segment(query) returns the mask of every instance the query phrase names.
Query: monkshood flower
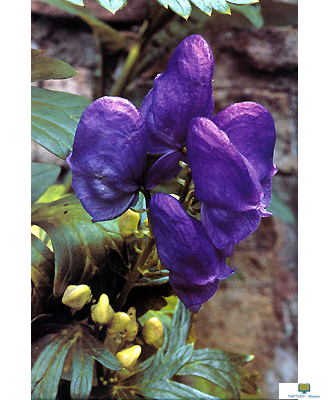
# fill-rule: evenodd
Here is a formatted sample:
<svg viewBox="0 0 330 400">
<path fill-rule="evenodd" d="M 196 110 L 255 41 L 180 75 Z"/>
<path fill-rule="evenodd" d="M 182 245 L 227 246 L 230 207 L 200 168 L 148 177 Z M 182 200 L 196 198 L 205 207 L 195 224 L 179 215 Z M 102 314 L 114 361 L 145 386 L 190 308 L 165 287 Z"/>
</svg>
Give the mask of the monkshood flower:
<svg viewBox="0 0 330 400">
<path fill-rule="evenodd" d="M 147 154 L 146 153 L 147 136 L 144 122 L 139 112 L 132 103 L 125 99 L 117 97 L 103 97 L 90 104 L 83 113 L 77 128 L 74 140 L 72 153 L 67 157 L 67 161 L 72 171 L 72 185 L 83 206 L 92 217 L 94 222 L 113 219 L 121 215 L 130 207 L 134 206 L 138 199 L 139 186 L 143 184 L 144 180 Z"/>
<path fill-rule="evenodd" d="M 179 160 L 187 161 L 184 149 L 190 120 L 195 117 L 203 117 L 212 118 L 214 104 L 212 92 L 212 81 L 214 66 L 213 54 L 207 42 L 199 35 L 192 35 L 182 40 L 172 55 L 164 72 L 156 77 L 153 87 L 144 100 L 140 108 L 140 112 L 146 123 L 149 135 L 148 150 L 149 154 L 165 154 L 156 161 L 149 171 L 146 180 L 146 188 L 150 189 L 161 181 L 165 181 L 170 179 L 180 172 Z"/>
<path fill-rule="evenodd" d="M 170 271 L 169 281 L 177 295 L 187 308 L 196 313 L 203 303 L 213 296 L 218 288 L 220 279 L 224 279 L 232 275 L 235 269 L 225 265 L 225 258 L 232 255 L 232 245 L 220 251 L 215 248 L 198 220 L 188 215 L 179 201 L 167 194 L 159 193 L 152 196 L 150 203 L 150 215 L 157 249 L 162 265 Z"/>
<path fill-rule="evenodd" d="M 264 209 L 269 205 L 271 194 L 271 180 L 277 171 L 273 161 L 273 154 L 275 142 L 275 128 L 272 116 L 266 109 L 257 103 L 249 102 L 235 103 L 219 113 L 211 120 L 204 118 L 197 118 L 191 121 L 187 141 L 187 152 L 195 187 L 195 195 L 202 202 L 201 211 L 201 220 L 204 227 L 215 246 L 220 249 L 230 244 L 238 243 L 244 239 L 258 227 L 261 217 L 272 215 Z"/>
</svg>

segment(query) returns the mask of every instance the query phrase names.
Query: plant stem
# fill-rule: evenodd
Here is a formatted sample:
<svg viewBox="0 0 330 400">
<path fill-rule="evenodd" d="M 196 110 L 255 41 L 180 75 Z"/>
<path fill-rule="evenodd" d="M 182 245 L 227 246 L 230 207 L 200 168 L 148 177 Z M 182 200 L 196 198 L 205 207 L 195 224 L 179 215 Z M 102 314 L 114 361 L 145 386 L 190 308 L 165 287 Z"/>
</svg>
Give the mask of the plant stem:
<svg viewBox="0 0 330 400">
<path fill-rule="evenodd" d="M 139 39 L 134 43 L 129 51 L 128 55 L 123 66 L 122 71 L 120 76 L 113 86 L 111 90 L 110 96 L 119 96 L 122 92 L 130 74 L 136 63 L 140 54 L 140 51 L 143 44 L 143 34 L 148 26 L 148 22 L 146 20 L 142 25 L 139 32 Z"/>
<path fill-rule="evenodd" d="M 128 295 L 130 291 L 133 287 L 140 274 L 139 268 L 144 265 L 149 255 L 153 248 L 155 241 L 153 237 L 149 237 L 147 242 L 134 267 L 129 274 L 126 282 L 123 289 L 120 294 L 117 301 L 117 309 L 120 311 L 125 304 Z"/>
<path fill-rule="evenodd" d="M 182 204 L 183 204 L 185 200 L 189 190 L 190 184 L 192 179 L 192 175 L 190 170 L 189 170 L 186 177 L 184 187 L 182 189 L 179 200 L 181 203 Z"/>
</svg>

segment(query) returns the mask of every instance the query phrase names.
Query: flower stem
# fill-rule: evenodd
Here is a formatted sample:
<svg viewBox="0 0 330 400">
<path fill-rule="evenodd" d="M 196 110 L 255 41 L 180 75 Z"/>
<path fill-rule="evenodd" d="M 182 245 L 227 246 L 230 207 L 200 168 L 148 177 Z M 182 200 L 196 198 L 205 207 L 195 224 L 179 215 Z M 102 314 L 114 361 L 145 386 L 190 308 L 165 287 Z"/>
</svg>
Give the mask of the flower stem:
<svg viewBox="0 0 330 400">
<path fill-rule="evenodd" d="M 121 292 L 117 300 L 117 309 L 120 311 L 125 304 L 128 295 L 132 288 L 133 288 L 136 281 L 141 274 L 139 268 L 144 265 L 149 255 L 153 248 L 155 241 L 153 237 L 149 237 L 149 238 L 133 269 L 132 269 L 128 275 L 127 280 L 122 291 Z"/>
<path fill-rule="evenodd" d="M 192 175 L 190 170 L 188 170 L 187 173 L 186 180 L 185 178 L 185 183 L 180 194 L 179 201 L 183 204 L 185 200 L 189 190 L 190 184 L 192 179 Z"/>
</svg>

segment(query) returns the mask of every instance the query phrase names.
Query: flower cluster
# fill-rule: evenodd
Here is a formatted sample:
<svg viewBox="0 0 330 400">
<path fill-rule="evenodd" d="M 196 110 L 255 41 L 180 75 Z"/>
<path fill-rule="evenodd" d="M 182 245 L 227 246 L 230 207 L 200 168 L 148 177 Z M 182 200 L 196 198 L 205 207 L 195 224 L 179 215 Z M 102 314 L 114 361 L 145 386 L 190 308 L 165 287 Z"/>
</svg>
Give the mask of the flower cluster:
<svg viewBox="0 0 330 400">
<path fill-rule="evenodd" d="M 160 182 L 169 180 L 181 172 L 182 161 L 190 166 L 194 187 L 194 196 L 201 204 L 201 222 L 187 214 L 182 204 L 175 197 L 162 193 L 153 194 L 149 205 L 152 227 L 159 257 L 163 266 L 170 270 L 170 282 L 176 293 L 186 307 L 195 312 L 217 291 L 219 280 L 229 277 L 235 270 L 225 264 L 226 258 L 232 255 L 233 245 L 243 240 L 257 228 L 261 218 L 271 215 L 266 210 L 271 198 L 271 180 L 277 170 L 272 161 L 275 142 L 275 125 L 270 113 L 261 105 L 251 102 L 236 103 L 213 116 L 214 104 L 212 90 L 214 63 L 212 52 L 207 42 L 200 35 L 192 35 L 183 40 L 175 50 L 164 72 L 156 77 L 153 87 L 144 99 L 139 111 L 127 100 L 116 97 L 103 97 L 92 103 L 83 113 L 76 132 L 73 149 L 67 160 L 72 170 L 72 185 L 83 206 L 96 222 L 118 217 L 137 203 L 139 189 L 151 190 Z M 147 153 L 160 155 L 157 161 L 147 170 Z"/>
</svg>

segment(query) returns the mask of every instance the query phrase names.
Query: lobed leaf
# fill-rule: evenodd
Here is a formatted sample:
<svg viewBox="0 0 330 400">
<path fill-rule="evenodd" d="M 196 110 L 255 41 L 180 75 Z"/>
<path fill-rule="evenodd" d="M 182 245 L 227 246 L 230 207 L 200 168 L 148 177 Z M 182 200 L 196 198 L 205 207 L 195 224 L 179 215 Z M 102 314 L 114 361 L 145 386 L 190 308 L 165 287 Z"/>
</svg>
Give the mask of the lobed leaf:
<svg viewBox="0 0 330 400">
<path fill-rule="evenodd" d="M 231 8 L 245 16 L 255 27 L 259 29 L 263 26 L 264 22 L 261 12 L 261 8 L 259 4 L 249 5 L 240 6 L 231 4 Z"/>
<path fill-rule="evenodd" d="M 92 355 L 89 351 L 89 346 L 86 346 L 84 341 L 79 338 L 76 343 L 74 348 L 74 352 L 72 366 L 72 378 L 70 388 L 71 399 L 87 400 L 89 397 L 92 389 L 93 375 L 94 360 Z"/>
<path fill-rule="evenodd" d="M 187 20 L 190 15 L 192 10 L 191 3 L 192 3 L 202 11 L 206 14 L 210 16 L 213 10 L 225 14 L 231 14 L 230 8 L 232 7 L 232 3 L 237 6 L 238 5 L 246 5 L 256 3 L 260 0 L 156 0 L 166 8 L 170 7 L 169 8 L 176 13 Z"/>
<path fill-rule="evenodd" d="M 114 14 L 119 10 L 124 7 L 127 3 L 127 1 L 125 0 L 97 0 L 98 3 L 103 7 L 109 11 Z"/>
<path fill-rule="evenodd" d="M 47 345 L 38 358 L 32 369 L 32 400 L 40 399 L 55 400 L 57 395 L 58 387 L 61 377 L 63 368 L 67 354 L 74 341 L 66 336 L 61 336 L 56 338 L 48 345 Z"/>
<path fill-rule="evenodd" d="M 242 366 L 248 362 L 253 360 L 254 356 L 221 351 L 218 349 L 199 349 L 194 351 L 189 361 L 176 375 L 188 375 L 201 377 L 215 384 L 227 392 L 232 394 L 235 399 L 239 399 L 239 391 L 242 389 L 241 378 L 243 370 Z"/>
<path fill-rule="evenodd" d="M 76 284 L 88 282 L 92 276 L 96 273 L 97 268 L 111 268 L 111 261 L 123 262 L 119 255 L 119 247 L 122 241 L 116 220 L 99 223 L 92 223 L 91 218 L 82 207 L 80 202 L 75 195 L 70 195 L 54 202 L 46 204 L 35 204 L 32 213 L 32 223 L 39 226 L 44 229 L 51 239 L 55 255 L 55 276 L 54 280 L 53 293 L 55 297 L 61 296 L 69 284 Z M 117 257 L 110 257 L 110 251 L 115 251 Z"/>
<path fill-rule="evenodd" d="M 174 400 L 178 399 L 215 400 L 222 400 L 217 397 L 212 396 L 191 387 L 181 383 L 167 380 L 162 380 L 153 382 L 148 386 L 143 388 L 141 392 L 143 395 L 152 399 L 156 399 L 163 400 L 167 399 Z"/>
</svg>

